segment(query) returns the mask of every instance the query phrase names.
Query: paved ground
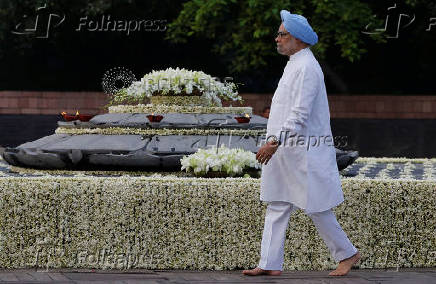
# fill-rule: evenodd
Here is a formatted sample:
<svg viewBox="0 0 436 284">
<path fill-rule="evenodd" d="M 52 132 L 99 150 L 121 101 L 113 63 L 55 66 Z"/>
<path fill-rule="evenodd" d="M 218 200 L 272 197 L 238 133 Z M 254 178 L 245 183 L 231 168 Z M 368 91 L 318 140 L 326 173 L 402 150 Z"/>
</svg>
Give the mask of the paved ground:
<svg viewBox="0 0 436 284">
<path fill-rule="evenodd" d="M 242 275 L 240 271 L 194 271 L 140 270 L 118 271 L 112 270 L 108 271 L 96 270 L 73 270 L 69 269 L 59 270 L 36 270 L 32 269 L 14 270 L 0 270 L 0 283 L 91 283 L 95 284 L 104 283 L 144 283 L 148 284 L 155 283 L 257 283 L 317 283 L 321 284 L 348 283 L 353 284 L 374 283 L 389 284 L 393 283 L 398 284 L 429 284 L 436 283 L 436 268 L 429 268 L 427 269 L 403 269 L 399 271 L 391 270 L 353 270 L 345 277 L 327 277 L 328 271 L 293 271 L 285 272 L 280 276 L 265 276 L 251 277 Z"/>
</svg>

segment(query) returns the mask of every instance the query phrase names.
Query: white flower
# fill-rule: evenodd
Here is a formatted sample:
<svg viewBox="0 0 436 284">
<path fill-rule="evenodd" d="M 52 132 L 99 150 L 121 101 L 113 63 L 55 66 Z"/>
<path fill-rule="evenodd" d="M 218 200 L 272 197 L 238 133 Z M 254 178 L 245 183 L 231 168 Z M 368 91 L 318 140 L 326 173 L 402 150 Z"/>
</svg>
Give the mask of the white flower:
<svg viewBox="0 0 436 284">
<path fill-rule="evenodd" d="M 187 172 L 194 171 L 194 173 L 203 175 L 210 171 L 225 172 L 231 176 L 242 174 L 245 169 L 252 168 L 259 169 L 260 165 L 256 160 L 254 153 L 240 149 L 228 149 L 223 145 L 219 148 L 213 147 L 209 149 L 200 149 L 195 153 L 188 156 L 184 156 L 181 160 L 182 165 L 181 170 L 186 170 Z"/>
</svg>

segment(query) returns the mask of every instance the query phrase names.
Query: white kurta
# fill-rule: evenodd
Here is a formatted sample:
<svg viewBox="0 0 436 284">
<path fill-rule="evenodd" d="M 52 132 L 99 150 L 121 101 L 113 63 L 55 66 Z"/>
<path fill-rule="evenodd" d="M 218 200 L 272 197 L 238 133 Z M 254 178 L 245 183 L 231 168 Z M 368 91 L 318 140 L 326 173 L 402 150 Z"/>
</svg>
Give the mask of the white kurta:
<svg viewBox="0 0 436 284">
<path fill-rule="evenodd" d="M 284 201 L 289 202 L 308 212 L 322 212 L 338 205 L 344 200 L 336 160 L 336 154 L 330 124 L 329 108 L 323 74 L 318 62 L 308 47 L 296 53 L 290 57 L 272 100 L 270 114 L 267 126 L 267 135 L 281 136 L 282 145 L 280 146 L 267 164 L 262 166 L 260 200 L 265 201 Z"/>
</svg>

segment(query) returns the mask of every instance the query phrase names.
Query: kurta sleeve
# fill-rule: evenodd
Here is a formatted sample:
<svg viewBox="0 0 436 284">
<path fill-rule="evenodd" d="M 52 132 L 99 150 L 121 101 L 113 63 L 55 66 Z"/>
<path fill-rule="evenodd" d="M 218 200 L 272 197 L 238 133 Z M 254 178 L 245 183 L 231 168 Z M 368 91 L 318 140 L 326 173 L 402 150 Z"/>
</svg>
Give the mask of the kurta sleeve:
<svg viewBox="0 0 436 284">
<path fill-rule="evenodd" d="M 301 129 L 306 125 L 310 114 L 312 110 L 315 99 L 319 93 L 320 85 L 320 80 L 317 71 L 313 68 L 306 66 L 299 71 L 295 79 L 292 83 L 295 91 L 295 95 L 287 116 L 285 122 L 282 124 L 280 132 L 276 136 L 282 139 L 287 132 L 287 137 L 300 133 Z"/>
</svg>

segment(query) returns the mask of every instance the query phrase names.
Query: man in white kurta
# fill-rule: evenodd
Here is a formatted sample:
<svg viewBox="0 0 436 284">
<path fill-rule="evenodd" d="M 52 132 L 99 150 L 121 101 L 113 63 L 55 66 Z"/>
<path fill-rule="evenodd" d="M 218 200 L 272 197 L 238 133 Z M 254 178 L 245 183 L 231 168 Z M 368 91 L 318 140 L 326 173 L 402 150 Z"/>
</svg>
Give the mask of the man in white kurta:
<svg viewBox="0 0 436 284">
<path fill-rule="evenodd" d="M 338 268 L 329 274 L 336 276 L 345 275 L 360 258 L 357 249 L 353 246 L 337 221 L 332 209 L 344 200 L 330 125 L 329 109 L 323 73 L 309 47 L 318 42 L 318 37 L 304 17 L 281 10 L 282 22 L 276 40 L 278 53 L 290 56 L 273 98 L 267 128 L 267 143 L 257 152 L 257 159 L 262 163 L 261 190 L 260 199 L 268 203 L 261 247 L 261 258 L 257 268 L 243 271 L 245 275 L 280 275 L 283 265 L 285 234 L 291 213 L 297 209 L 303 209 L 311 218 L 334 258 L 339 262 Z"/>
</svg>

